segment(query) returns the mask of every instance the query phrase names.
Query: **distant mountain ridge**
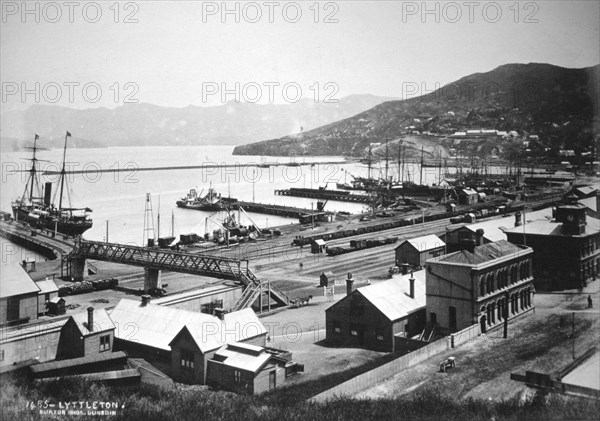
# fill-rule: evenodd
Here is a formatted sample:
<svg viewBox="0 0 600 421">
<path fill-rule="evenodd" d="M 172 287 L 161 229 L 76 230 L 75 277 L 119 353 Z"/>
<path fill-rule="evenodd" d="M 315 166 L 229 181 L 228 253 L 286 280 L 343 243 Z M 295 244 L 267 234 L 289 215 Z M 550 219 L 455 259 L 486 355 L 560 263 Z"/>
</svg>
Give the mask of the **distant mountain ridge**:
<svg viewBox="0 0 600 421">
<path fill-rule="evenodd" d="M 415 131 L 431 133 L 435 135 L 446 136 L 456 131 L 481 128 L 536 134 L 549 141 L 566 145 L 570 148 L 589 147 L 599 131 L 599 77 L 600 65 L 581 69 L 569 69 L 547 64 L 530 63 L 526 64 L 507 64 L 488 72 L 469 75 L 426 95 L 400 100 L 388 101 L 349 118 L 304 132 L 236 147 L 234 154 L 249 155 L 360 155 L 370 143 L 396 139 L 407 132 L 406 128 L 412 126 Z"/>
<path fill-rule="evenodd" d="M 367 94 L 342 97 L 338 103 L 316 103 L 309 99 L 302 99 L 295 103 L 283 104 L 256 104 L 231 102 L 217 106 L 188 106 L 183 108 L 165 107 L 144 103 L 123 105 L 114 109 L 98 108 L 81 110 L 52 105 L 34 105 L 23 111 L 13 111 L 2 114 L 1 137 L 5 139 L 4 146 L 29 144 L 29 139 L 36 133 L 53 147 L 61 147 L 65 130 L 69 130 L 75 138 L 82 139 L 78 147 L 119 146 L 159 146 L 225 144 L 241 144 L 261 138 L 282 136 L 292 132 L 318 127 L 348 117 L 391 99 Z"/>
</svg>

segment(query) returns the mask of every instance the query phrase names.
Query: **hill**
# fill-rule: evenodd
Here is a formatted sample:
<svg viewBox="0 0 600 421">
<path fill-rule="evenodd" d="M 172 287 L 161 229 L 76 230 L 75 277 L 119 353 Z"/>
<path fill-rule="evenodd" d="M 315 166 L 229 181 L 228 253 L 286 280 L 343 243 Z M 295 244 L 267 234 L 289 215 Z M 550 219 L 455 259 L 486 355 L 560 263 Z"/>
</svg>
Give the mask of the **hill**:
<svg viewBox="0 0 600 421">
<path fill-rule="evenodd" d="M 189 106 L 183 108 L 163 107 L 144 103 L 123 105 L 114 109 L 100 108 L 79 110 L 53 105 L 34 105 L 23 111 L 11 111 L 3 114 L 1 135 L 5 138 L 27 139 L 37 132 L 42 139 L 61 139 L 65 130 L 71 131 L 74 137 L 88 139 L 95 145 L 101 144 L 107 146 L 157 145 L 164 146 L 217 144 L 240 144 L 265 136 L 281 136 L 291 132 L 318 127 L 356 114 L 390 99 L 367 95 L 353 95 L 339 99 L 339 103 L 317 103 L 308 99 L 302 99 L 295 103 L 283 104 L 258 104 L 230 102 L 222 105 L 210 107 Z"/>
<path fill-rule="evenodd" d="M 282 137 L 236 147 L 234 154 L 247 155 L 361 155 L 370 143 L 396 139 L 407 133 L 407 128 L 414 126 L 410 131 L 427 132 L 443 138 L 455 132 L 470 129 L 493 129 L 503 131 L 516 131 L 520 134 L 535 134 L 556 147 L 584 150 L 590 148 L 595 135 L 599 132 L 599 122 L 593 111 L 599 109 L 599 92 L 598 88 L 600 65 L 581 69 L 569 69 L 547 64 L 507 64 L 488 72 L 469 75 L 426 95 L 385 102 L 349 118 L 311 130 Z"/>
</svg>

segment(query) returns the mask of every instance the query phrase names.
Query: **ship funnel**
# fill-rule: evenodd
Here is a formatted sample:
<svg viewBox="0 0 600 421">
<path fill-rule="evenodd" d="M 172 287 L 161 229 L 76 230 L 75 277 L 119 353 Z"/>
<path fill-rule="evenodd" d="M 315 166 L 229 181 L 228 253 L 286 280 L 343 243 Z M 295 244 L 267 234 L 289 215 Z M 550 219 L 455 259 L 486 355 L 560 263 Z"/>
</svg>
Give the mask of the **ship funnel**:
<svg viewBox="0 0 600 421">
<path fill-rule="evenodd" d="M 51 196 L 52 188 L 52 184 L 51 182 L 47 182 L 45 183 L 44 194 L 44 205 L 46 206 L 50 206 Z"/>
</svg>

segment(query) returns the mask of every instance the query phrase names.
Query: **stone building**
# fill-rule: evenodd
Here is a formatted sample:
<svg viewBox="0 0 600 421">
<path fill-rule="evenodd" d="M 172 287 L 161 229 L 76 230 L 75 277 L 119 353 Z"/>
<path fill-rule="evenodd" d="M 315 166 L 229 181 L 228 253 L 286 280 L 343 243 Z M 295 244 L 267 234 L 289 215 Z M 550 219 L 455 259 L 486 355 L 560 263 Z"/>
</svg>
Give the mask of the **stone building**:
<svg viewBox="0 0 600 421">
<path fill-rule="evenodd" d="M 534 292 L 532 270 L 532 260 L 533 250 L 528 247 L 514 245 L 505 240 L 496 242 L 474 245 L 470 248 L 428 260 L 426 264 L 426 305 L 429 324 L 436 329 L 437 333 L 446 334 L 460 330 L 480 322 L 482 334 L 488 329 L 504 321 L 505 317 L 513 318 L 532 308 Z"/>
<path fill-rule="evenodd" d="M 538 290 L 549 290 L 581 288 L 590 281 L 598 277 L 600 268 L 600 220 L 591 217 L 586 214 L 586 207 L 576 202 L 559 206 L 555 210 L 553 219 L 535 220 L 513 228 L 505 230 L 508 240 L 515 244 L 525 244 L 533 249 L 533 270 L 535 281 L 535 285 Z"/>
</svg>

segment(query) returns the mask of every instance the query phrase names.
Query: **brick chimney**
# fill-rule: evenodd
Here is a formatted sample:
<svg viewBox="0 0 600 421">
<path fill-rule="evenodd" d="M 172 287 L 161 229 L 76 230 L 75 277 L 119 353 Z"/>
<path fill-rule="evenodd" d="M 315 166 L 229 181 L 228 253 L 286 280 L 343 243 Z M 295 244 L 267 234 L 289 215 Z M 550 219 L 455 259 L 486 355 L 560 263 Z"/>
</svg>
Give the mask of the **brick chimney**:
<svg viewBox="0 0 600 421">
<path fill-rule="evenodd" d="M 146 306 L 150 301 L 151 300 L 151 296 L 147 294 L 145 294 L 141 296 L 142 302 L 142 306 Z"/>
<path fill-rule="evenodd" d="M 88 307 L 87 309 L 88 315 L 87 328 L 91 333 L 94 329 L 94 319 L 93 314 L 94 308 L 92 307 Z"/>
<path fill-rule="evenodd" d="M 484 241 L 484 230 L 480 228 L 476 230 L 476 246 L 478 246 L 483 245 Z"/>
<path fill-rule="evenodd" d="M 522 224 L 521 219 L 521 213 L 520 211 L 516 211 L 515 214 L 515 227 L 517 227 L 521 225 Z"/>
<path fill-rule="evenodd" d="M 214 312 L 215 316 L 221 320 L 223 320 L 226 312 L 223 308 L 218 307 L 214 309 Z"/>
<path fill-rule="evenodd" d="M 414 275 L 413 271 L 411 271 L 409 280 L 410 286 L 409 295 L 411 298 L 415 298 L 414 284 L 415 282 Z"/>
<path fill-rule="evenodd" d="M 353 282 L 352 275 L 350 272 L 347 274 L 346 285 L 347 295 L 349 295 L 352 293 L 353 289 Z"/>
</svg>

